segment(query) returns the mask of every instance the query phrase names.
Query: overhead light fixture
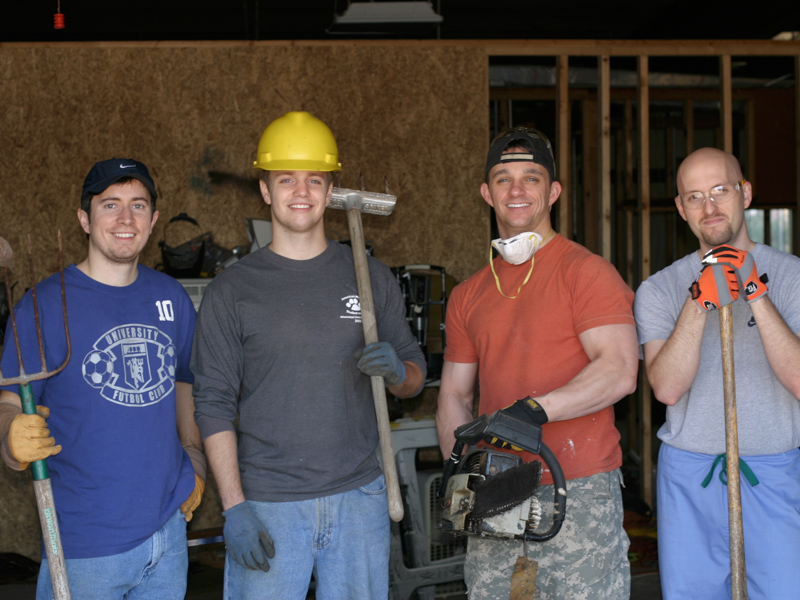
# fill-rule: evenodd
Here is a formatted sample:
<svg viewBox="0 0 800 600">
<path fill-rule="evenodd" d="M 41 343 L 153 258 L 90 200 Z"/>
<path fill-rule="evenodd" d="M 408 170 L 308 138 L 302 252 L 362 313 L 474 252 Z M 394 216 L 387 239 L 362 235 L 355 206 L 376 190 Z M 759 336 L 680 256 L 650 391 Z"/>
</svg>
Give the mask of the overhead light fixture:
<svg viewBox="0 0 800 600">
<path fill-rule="evenodd" d="M 350 2 L 344 12 L 340 15 L 335 15 L 329 33 L 396 33 L 429 30 L 443 21 L 443 17 L 436 12 L 429 1 L 372 1 L 368 2 Z"/>
</svg>

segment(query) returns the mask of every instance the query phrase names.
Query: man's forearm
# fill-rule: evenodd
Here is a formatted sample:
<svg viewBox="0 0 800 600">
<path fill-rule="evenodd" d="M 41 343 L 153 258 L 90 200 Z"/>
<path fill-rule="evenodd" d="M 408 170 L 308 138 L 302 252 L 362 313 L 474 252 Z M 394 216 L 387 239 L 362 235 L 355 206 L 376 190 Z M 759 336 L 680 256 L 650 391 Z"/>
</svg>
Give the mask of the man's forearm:
<svg viewBox="0 0 800 600">
<path fill-rule="evenodd" d="M 0 455 L 5 463 L 13 470 L 20 471 L 21 467 L 20 463 L 11 455 L 8 439 L 8 433 L 12 422 L 17 415 L 22 414 L 21 402 L 19 396 L 7 391 L 0 391 Z"/>
<path fill-rule="evenodd" d="M 417 395 L 421 390 L 424 383 L 424 378 L 422 370 L 414 363 L 410 361 L 403 361 L 406 371 L 406 376 L 403 382 L 393 385 L 386 386 L 390 393 L 399 398 L 408 398 Z"/>
<path fill-rule="evenodd" d="M 764 296 L 750 304 L 752 310 L 767 359 L 781 384 L 797 398 L 800 399 L 800 352 L 800 338 L 790 329 L 768 296 Z"/>
<path fill-rule="evenodd" d="M 661 344 L 649 341 L 643 348 L 648 379 L 657 399 L 666 405 L 673 405 L 689 391 L 696 377 L 700 363 L 703 333 L 708 313 L 701 310 L 691 298 L 687 297 L 673 331 L 669 338 Z"/>
<path fill-rule="evenodd" d="M 453 363 L 445 360 L 442 371 L 439 394 L 437 403 L 436 422 L 440 448 L 445 460 L 449 457 L 455 443 L 454 430 L 460 426 L 471 421 L 473 416 L 474 387 L 477 371 L 477 363 Z"/>
<path fill-rule="evenodd" d="M 635 390 L 638 371 L 638 347 L 635 327 L 631 324 L 613 324 L 590 329 L 580 334 L 580 341 L 590 362 L 565 385 L 541 396 L 534 395 L 537 401 L 544 409 L 550 421 L 561 421 L 596 413 L 612 405 Z"/>
<path fill-rule="evenodd" d="M 191 384 L 184 382 L 176 382 L 176 411 L 177 431 L 182 446 L 191 460 L 195 473 L 205 482 L 207 478 L 207 462 L 204 454 L 201 436 L 194 418 L 194 402 Z"/>
<path fill-rule="evenodd" d="M 206 438 L 204 442 L 206 455 L 217 483 L 223 510 L 226 510 L 246 500 L 242 490 L 238 461 L 237 438 L 234 431 L 222 431 Z"/>
<path fill-rule="evenodd" d="M 467 408 L 462 402 L 456 399 L 448 400 L 446 395 L 440 393 L 438 401 L 438 408 L 436 414 L 436 423 L 440 449 L 445 460 L 449 457 L 455 443 L 454 431 L 460 426 L 471 421 L 473 418 L 472 411 Z"/>
</svg>

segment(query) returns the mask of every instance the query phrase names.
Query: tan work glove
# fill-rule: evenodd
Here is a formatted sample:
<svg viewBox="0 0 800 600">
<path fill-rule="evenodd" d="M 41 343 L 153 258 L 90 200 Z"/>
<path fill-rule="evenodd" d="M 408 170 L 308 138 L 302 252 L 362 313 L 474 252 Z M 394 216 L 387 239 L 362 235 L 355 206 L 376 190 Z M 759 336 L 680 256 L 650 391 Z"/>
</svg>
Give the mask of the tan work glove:
<svg viewBox="0 0 800 600">
<path fill-rule="evenodd" d="M 203 480 L 195 473 L 195 488 L 180 508 L 181 511 L 184 515 L 186 522 L 190 522 L 193 516 L 193 512 L 200 505 L 204 491 L 205 485 Z"/>
<path fill-rule="evenodd" d="M 8 432 L 8 446 L 12 455 L 20 464 L 20 470 L 26 469 L 30 463 L 48 458 L 61 452 L 62 446 L 55 446 L 55 440 L 51 436 L 45 420 L 50 414 L 49 408 L 42 406 L 36 406 L 37 415 L 18 414 L 12 421 Z"/>
</svg>

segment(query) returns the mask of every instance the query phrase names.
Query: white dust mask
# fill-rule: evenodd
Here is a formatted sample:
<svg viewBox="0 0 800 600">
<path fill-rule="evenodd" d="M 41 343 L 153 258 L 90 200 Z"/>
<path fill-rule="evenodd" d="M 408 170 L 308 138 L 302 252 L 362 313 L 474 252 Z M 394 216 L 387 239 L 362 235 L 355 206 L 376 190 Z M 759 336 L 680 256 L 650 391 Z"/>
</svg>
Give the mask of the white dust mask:
<svg viewBox="0 0 800 600">
<path fill-rule="evenodd" d="M 491 244 L 500 254 L 505 261 L 513 265 L 518 265 L 530 259 L 538 248 L 542 241 L 542 237 L 538 234 L 533 232 L 524 232 L 513 237 L 506 239 L 499 238 L 492 241 Z"/>
<path fill-rule="evenodd" d="M 552 228 L 544 239 L 538 234 L 533 232 L 524 232 L 508 239 L 499 238 L 492 241 L 489 253 L 489 263 L 496 282 L 497 289 L 505 298 L 514 299 L 519 295 L 521 290 L 527 283 L 532 273 L 534 264 L 534 254 L 543 243 L 551 238 L 555 233 Z M 504 260 L 513 265 L 519 265 L 530 259 L 531 265 L 526 277 L 514 296 L 507 296 L 502 290 L 498 276 L 494 268 L 491 253 L 491 247 L 495 247 Z"/>
</svg>

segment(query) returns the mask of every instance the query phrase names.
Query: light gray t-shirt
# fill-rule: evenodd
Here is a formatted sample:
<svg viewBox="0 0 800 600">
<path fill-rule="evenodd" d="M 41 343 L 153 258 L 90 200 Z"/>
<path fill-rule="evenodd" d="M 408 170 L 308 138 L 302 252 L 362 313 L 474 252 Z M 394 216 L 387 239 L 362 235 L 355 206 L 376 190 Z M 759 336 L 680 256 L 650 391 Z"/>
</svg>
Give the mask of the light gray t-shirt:
<svg viewBox="0 0 800 600">
<path fill-rule="evenodd" d="M 758 328 L 748 303 L 741 298 L 732 304 L 736 399 L 740 455 L 757 455 L 782 453 L 800 446 L 800 402 L 780 384 L 767 359 Z M 675 405 L 667 407 L 666 421 L 657 433 L 660 440 L 682 450 L 710 454 L 722 454 L 726 450 L 722 359 L 718 311 L 708 313 L 702 344 L 701 362 L 697 376 L 691 388 Z M 701 270 L 701 259 L 695 251 L 647 279 L 637 290 L 634 307 L 640 345 L 655 340 L 667 340 L 671 334 L 689 293 L 688 289 Z M 800 259 L 757 243 L 752 253 L 760 275 L 767 273 L 770 298 L 792 331 L 800 333 Z"/>
</svg>

